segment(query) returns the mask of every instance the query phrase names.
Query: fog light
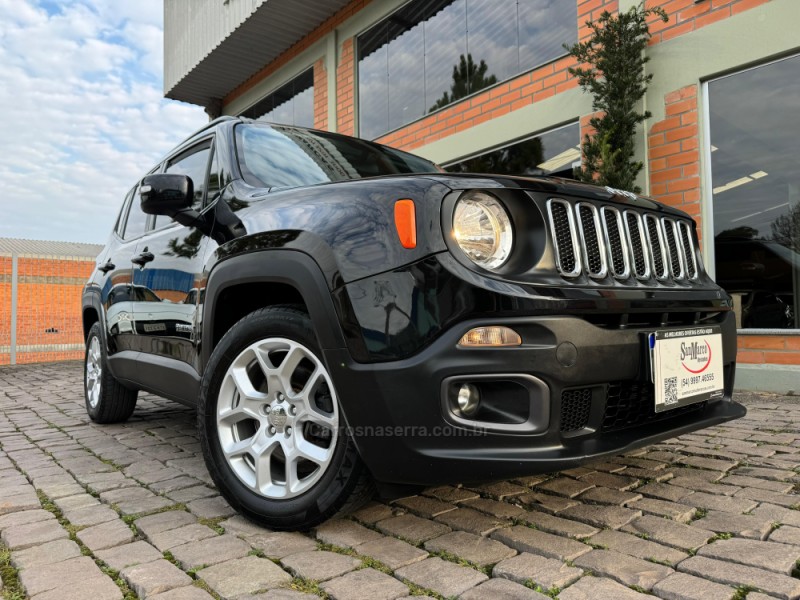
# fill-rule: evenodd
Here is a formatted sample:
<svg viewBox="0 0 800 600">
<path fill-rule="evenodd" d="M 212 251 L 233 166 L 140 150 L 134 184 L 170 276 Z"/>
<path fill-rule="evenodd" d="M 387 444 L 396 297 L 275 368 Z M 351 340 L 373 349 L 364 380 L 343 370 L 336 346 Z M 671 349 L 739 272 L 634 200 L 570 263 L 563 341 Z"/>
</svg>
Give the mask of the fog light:
<svg viewBox="0 0 800 600">
<path fill-rule="evenodd" d="M 469 417 L 474 416 L 478 409 L 480 401 L 480 394 L 478 389 L 475 385 L 467 383 L 463 383 L 458 392 L 457 401 L 458 407 L 463 416 Z"/>
<path fill-rule="evenodd" d="M 508 327 L 498 326 L 491 326 L 487 327 L 478 327 L 470 330 L 460 339 L 458 345 L 462 347 L 501 347 L 518 346 L 522 344 L 520 335 Z"/>
</svg>

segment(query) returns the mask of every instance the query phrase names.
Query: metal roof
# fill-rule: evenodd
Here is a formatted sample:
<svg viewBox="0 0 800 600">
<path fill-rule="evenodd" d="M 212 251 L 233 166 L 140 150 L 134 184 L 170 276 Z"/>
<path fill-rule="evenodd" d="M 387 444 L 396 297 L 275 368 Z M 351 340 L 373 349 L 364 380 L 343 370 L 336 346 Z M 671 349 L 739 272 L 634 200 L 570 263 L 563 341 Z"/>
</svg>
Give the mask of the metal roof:
<svg viewBox="0 0 800 600">
<path fill-rule="evenodd" d="M 208 107 L 212 106 L 322 24 L 347 4 L 349 0 L 218 0 L 165 0 L 164 9 L 165 52 L 164 87 L 166 97 Z"/>
<path fill-rule="evenodd" d="M 62 257 L 82 257 L 95 259 L 102 249 L 103 245 L 69 242 L 49 241 L 12 238 L 0 238 L 0 254 L 7 254 Z"/>
</svg>

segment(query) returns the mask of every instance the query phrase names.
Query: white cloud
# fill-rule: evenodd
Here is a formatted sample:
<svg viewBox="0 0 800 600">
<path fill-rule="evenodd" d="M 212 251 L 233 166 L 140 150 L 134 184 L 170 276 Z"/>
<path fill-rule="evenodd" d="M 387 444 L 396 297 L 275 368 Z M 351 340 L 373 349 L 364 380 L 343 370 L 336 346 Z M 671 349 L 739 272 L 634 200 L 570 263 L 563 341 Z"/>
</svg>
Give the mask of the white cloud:
<svg viewBox="0 0 800 600">
<path fill-rule="evenodd" d="M 32 0 L 0 0 L 0 209 L 0 236 L 104 243 L 126 192 L 164 153 L 208 120 L 201 108 L 162 98 L 162 4 L 160 0 L 140 0 L 136 2 L 109 2 L 105 0 L 77 0 L 46 4 Z"/>
</svg>

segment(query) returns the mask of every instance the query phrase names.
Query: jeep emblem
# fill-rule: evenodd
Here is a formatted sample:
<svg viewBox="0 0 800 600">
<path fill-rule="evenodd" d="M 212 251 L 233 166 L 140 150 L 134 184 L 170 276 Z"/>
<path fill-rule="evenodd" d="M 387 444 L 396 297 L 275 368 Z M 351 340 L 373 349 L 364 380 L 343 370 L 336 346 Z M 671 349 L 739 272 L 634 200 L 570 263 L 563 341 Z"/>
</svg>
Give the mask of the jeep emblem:
<svg viewBox="0 0 800 600">
<path fill-rule="evenodd" d="M 281 407 L 279 407 L 270 412 L 268 419 L 271 425 L 275 427 L 278 432 L 282 432 L 286 424 L 288 417 L 286 411 Z"/>
</svg>

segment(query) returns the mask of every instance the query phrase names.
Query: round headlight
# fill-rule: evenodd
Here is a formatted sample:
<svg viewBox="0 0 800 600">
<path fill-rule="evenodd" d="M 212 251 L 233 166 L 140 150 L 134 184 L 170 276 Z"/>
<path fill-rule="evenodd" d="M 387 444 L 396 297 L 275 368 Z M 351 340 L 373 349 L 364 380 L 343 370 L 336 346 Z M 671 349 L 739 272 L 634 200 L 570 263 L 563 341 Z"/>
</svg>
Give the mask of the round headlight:
<svg viewBox="0 0 800 600">
<path fill-rule="evenodd" d="M 510 255 L 513 242 L 513 233 L 511 221 L 506 211 L 497 199 L 485 192 L 469 192 L 457 201 L 454 212 L 453 225 L 455 241 L 468 258 L 480 266 L 489 269 L 496 269 L 506 262 Z"/>
</svg>

